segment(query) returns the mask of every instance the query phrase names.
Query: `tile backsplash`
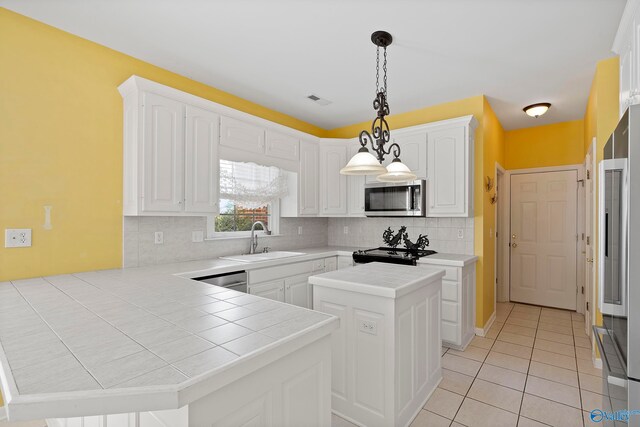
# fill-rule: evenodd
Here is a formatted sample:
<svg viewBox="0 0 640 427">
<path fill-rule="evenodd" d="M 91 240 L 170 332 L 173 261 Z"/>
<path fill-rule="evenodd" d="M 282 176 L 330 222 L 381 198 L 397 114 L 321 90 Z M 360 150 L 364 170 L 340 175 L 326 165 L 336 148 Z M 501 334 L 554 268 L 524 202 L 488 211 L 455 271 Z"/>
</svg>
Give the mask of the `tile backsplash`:
<svg viewBox="0 0 640 427">
<path fill-rule="evenodd" d="M 389 227 L 396 232 L 402 225 L 407 226 L 407 231 L 409 238 L 415 241 L 419 234 L 426 234 L 430 242 L 429 248 L 438 252 L 449 253 L 474 254 L 474 218 L 330 218 L 328 224 L 328 245 L 333 246 L 345 246 L 372 247 L 383 246 L 382 233 Z M 462 238 L 458 237 L 458 230 L 462 230 Z"/>
<path fill-rule="evenodd" d="M 226 255 L 247 253 L 249 249 L 249 238 L 214 240 L 206 240 L 202 242 L 192 242 L 192 231 L 203 231 L 206 236 L 206 217 L 134 217 L 124 216 L 123 221 L 123 267 L 134 267 L 184 261 L 215 258 Z M 283 250 L 327 246 L 327 234 L 328 222 L 327 218 L 280 218 L 280 236 L 259 236 L 259 249 L 268 246 L 273 250 Z M 154 234 L 159 231 L 163 233 L 163 244 L 154 244 Z M 298 235 L 298 229 L 301 225 L 303 234 Z"/>
</svg>

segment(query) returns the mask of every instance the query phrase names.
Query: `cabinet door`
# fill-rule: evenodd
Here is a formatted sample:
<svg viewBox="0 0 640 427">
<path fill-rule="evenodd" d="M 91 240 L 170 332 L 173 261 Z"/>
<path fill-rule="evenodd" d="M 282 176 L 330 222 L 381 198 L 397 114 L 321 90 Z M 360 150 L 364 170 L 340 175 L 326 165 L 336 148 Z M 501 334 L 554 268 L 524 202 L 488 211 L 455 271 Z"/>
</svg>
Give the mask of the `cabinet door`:
<svg viewBox="0 0 640 427">
<path fill-rule="evenodd" d="M 433 131 L 428 133 L 428 197 L 429 201 L 428 216 L 468 216 L 468 179 L 470 171 L 468 145 L 465 139 L 465 127 L 460 126 L 452 128 Z"/>
<path fill-rule="evenodd" d="M 186 162 L 185 185 L 185 211 L 201 213 L 214 214 L 218 212 L 218 193 L 219 163 L 217 151 L 217 143 L 219 132 L 219 116 L 215 113 L 191 106 L 186 106 L 186 129 L 185 152 Z"/>
<path fill-rule="evenodd" d="M 272 157 L 288 160 L 298 161 L 299 157 L 299 140 L 291 136 L 268 130 L 266 132 L 266 155 Z"/>
<path fill-rule="evenodd" d="M 348 190 L 348 212 L 349 216 L 364 216 L 364 188 L 366 176 L 360 175 L 352 175 L 347 176 Z M 349 158 L 350 158 L 357 153 L 361 146 L 355 140 L 349 142 Z"/>
<path fill-rule="evenodd" d="M 402 135 L 395 138 L 395 142 L 399 145 L 401 150 L 400 157 L 403 163 L 413 172 L 417 175 L 418 179 L 425 179 L 427 176 L 427 132 L 425 131 Z M 390 155 L 391 161 L 394 155 Z"/>
<path fill-rule="evenodd" d="M 260 153 L 265 153 L 265 133 L 264 129 L 257 126 L 251 125 L 238 120 L 222 116 L 220 123 L 220 145 L 251 152 Z"/>
<path fill-rule="evenodd" d="M 343 216 L 347 214 L 347 183 L 346 176 L 340 174 L 340 169 L 346 165 L 347 159 L 347 145 L 332 145 L 324 143 L 319 145 L 320 161 L 320 215 L 326 215 Z"/>
<path fill-rule="evenodd" d="M 144 122 L 143 129 L 143 142 L 142 211 L 147 212 L 179 212 L 183 210 L 184 188 L 184 105 L 179 102 L 150 93 L 145 93 L 143 99 Z"/>
<path fill-rule="evenodd" d="M 337 257 L 331 257 L 325 259 L 325 265 L 324 272 L 328 272 L 333 271 L 338 269 Z"/>
<path fill-rule="evenodd" d="M 253 286 L 249 286 L 248 293 L 254 295 L 273 300 L 284 302 L 285 289 L 284 280 L 277 280 L 275 281 L 269 282 L 258 285 Z"/>
<path fill-rule="evenodd" d="M 317 215 L 319 212 L 319 149 L 318 144 L 302 141 L 301 140 L 300 145 L 299 193 L 299 213 L 302 215 Z"/>
<path fill-rule="evenodd" d="M 306 308 L 311 308 L 311 294 L 310 290 L 311 286 L 308 282 L 309 275 L 305 274 L 292 277 L 285 279 L 285 302 L 294 305 Z"/>
</svg>

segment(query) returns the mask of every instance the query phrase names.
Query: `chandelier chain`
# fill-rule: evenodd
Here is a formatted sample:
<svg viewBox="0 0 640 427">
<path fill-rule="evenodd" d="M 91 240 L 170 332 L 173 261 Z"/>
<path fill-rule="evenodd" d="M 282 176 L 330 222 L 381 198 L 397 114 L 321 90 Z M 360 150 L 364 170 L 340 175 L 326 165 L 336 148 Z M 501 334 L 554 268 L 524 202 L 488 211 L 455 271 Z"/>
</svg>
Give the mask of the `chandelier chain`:
<svg viewBox="0 0 640 427">
<path fill-rule="evenodd" d="M 383 69 L 384 89 L 385 97 L 387 94 L 387 49 L 385 45 L 384 50 L 384 54 Z"/>
<path fill-rule="evenodd" d="M 376 95 L 379 91 L 379 66 L 380 58 L 379 51 L 380 49 L 378 45 L 376 55 Z"/>
</svg>

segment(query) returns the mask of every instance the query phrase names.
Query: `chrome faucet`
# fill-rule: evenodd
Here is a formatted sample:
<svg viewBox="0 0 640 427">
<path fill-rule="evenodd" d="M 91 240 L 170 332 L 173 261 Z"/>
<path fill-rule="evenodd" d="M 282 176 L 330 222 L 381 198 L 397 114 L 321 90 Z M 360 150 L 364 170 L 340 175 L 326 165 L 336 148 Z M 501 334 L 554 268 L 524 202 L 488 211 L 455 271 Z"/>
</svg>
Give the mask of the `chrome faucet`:
<svg viewBox="0 0 640 427">
<path fill-rule="evenodd" d="M 258 245 L 258 237 L 255 233 L 255 226 L 259 224 L 260 225 L 261 225 L 266 235 L 271 235 L 271 232 L 267 226 L 261 221 L 257 221 L 252 224 L 251 231 L 250 250 L 250 254 L 255 254 L 255 251 Z"/>
</svg>

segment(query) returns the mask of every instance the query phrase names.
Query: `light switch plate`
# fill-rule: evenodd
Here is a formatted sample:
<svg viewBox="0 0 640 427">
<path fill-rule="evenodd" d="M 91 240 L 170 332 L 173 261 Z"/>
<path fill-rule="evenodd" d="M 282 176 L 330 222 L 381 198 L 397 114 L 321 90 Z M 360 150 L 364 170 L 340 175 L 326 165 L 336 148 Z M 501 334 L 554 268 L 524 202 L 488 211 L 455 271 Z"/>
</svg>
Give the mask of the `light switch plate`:
<svg viewBox="0 0 640 427">
<path fill-rule="evenodd" d="M 31 247 L 31 237 L 32 229 L 5 229 L 5 248 L 24 247 Z"/>
</svg>

